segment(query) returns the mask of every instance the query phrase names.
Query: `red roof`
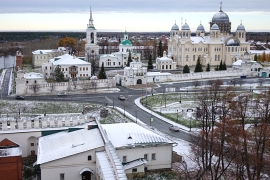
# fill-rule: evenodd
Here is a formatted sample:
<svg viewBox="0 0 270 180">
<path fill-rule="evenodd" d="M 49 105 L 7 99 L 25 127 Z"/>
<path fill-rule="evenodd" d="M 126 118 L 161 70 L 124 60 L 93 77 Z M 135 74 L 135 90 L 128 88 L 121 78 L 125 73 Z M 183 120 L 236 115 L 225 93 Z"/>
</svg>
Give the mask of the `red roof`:
<svg viewBox="0 0 270 180">
<path fill-rule="evenodd" d="M 1 148 L 14 147 L 18 147 L 19 145 L 10 140 L 6 138 L 4 139 L 0 142 L 0 148 L 3 147 Z"/>
</svg>

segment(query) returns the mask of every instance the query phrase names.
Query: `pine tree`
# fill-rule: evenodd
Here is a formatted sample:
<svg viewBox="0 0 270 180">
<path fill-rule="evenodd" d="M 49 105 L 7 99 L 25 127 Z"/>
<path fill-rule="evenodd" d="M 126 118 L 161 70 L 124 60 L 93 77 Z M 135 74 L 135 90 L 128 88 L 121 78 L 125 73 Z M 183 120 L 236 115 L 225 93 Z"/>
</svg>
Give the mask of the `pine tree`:
<svg viewBox="0 0 270 180">
<path fill-rule="evenodd" d="M 223 66 L 223 70 L 227 70 L 226 64 L 224 60 Z"/>
<path fill-rule="evenodd" d="M 129 55 L 128 58 L 127 67 L 129 67 L 131 62 L 132 62 L 131 53 L 130 49 L 129 51 Z"/>
<path fill-rule="evenodd" d="M 59 65 L 58 64 L 55 68 L 54 72 L 55 80 L 58 82 L 63 82 L 64 80 L 64 74 L 61 70 L 61 66 Z"/>
<path fill-rule="evenodd" d="M 256 61 L 261 62 L 261 55 L 258 55 L 258 60 Z"/>
<path fill-rule="evenodd" d="M 215 71 L 219 71 L 219 65 L 217 65 L 217 68 L 216 66 Z"/>
<path fill-rule="evenodd" d="M 162 47 L 162 41 L 160 40 L 158 48 L 158 57 L 162 57 L 163 56 Z"/>
<path fill-rule="evenodd" d="M 210 66 L 208 62 L 206 70 L 208 73 L 210 70 Z"/>
<path fill-rule="evenodd" d="M 200 55 L 197 60 L 197 63 L 195 67 L 195 71 L 193 72 L 203 72 L 202 65 L 200 62 Z"/>
<path fill-rule="evenodd" d="M 153 69 L 152 55 L 150 53 L 148 61 L 148 69 Z"/>
<path fill-rule="evenodd" d="M 255 54 L 254 59 L 254 61 L 258 61 L 258 57 L 257 54 Z"/>
<path fill-rule="evenodd" d="M 221 67 L 223 67 L 222 63 L 222 59 L 219 66 L 219 69 L 217 70 L 223 70 L 223 68 Z"/>
<path fill-rule="evenodd" d="M 99 73 L 99 77 L 98 75 L 99 79 L 107 79 L 106 73 L 104 67 L 104 63 L 102 63 L 101 69 Z"/>
<path fill-rule="evenodd" d="M 185 65 L 183 69 L 183 73 L 190 73 L 190 70 L 188 65 Z"/>
<path fill-rule="evenodd" d="M 265 51 L 264 51 L 261 57 L 261 61 L 264 62 L 265 62 L 267 58 L 266 59 L 266 55 Z"/>
</svg>

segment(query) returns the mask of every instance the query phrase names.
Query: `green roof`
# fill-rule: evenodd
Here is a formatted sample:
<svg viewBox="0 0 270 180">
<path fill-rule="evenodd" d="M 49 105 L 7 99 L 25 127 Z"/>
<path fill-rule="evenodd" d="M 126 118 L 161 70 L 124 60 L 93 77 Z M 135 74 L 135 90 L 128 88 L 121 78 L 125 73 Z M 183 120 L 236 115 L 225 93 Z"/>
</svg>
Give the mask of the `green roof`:
<svg viewBox="0 0 270 180">
<path fill-rule="evenodd" d="M 131 40 L 130 42 L 128 39 L 126 39 L 122 41 L 121 44 L 122 45 L 128 45 L 132 46 Z"/>
</svg>

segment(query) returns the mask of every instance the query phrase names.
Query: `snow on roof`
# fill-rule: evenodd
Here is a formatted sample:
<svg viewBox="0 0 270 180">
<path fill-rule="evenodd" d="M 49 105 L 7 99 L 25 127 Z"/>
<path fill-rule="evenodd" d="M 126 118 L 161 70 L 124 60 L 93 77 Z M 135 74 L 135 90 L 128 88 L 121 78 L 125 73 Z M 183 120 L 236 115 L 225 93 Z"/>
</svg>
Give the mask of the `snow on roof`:
<svg viewBox="0 0 270 180">
<path fill-rule="evenodd" d="M 17 156 L 21 156 L 22 154 L 22 148 L 20 147 L 14 147 L 10 148 L 0 149 L 0 157 L 8 157 Z"/>
<path fill-rule="evenodd" d="M 147 160 L 146 160 L 142 158 L 135 160 L 131 162 L 128 162 L 128 163 L 124 165 L 124 169 L 126 170 L 139 166 L 143 164 L 147 164 Z"/>
<path fill-rule="evenodd" d="M 147 72 L 147 76 L 158 76 L 171 75 L 171 73 L 167 73 L 155 72 Z"/>
<path fill-rule="evenodd" d="M 241 66 L 242 64 L 242 60 L 238 60 L 231 65 L 235 66 Z"/>
<path fill-rule="evenodd" d="M 84 61 L 74 56 L 67 54 L 63 54 L 65 55 L 59 56 L 49 60 L 52 64 L 53 62 L 53 65 L 61 65 L 59 66 L 64 65 L 91 65 L 91 63 Z"/>
<path fill-rule="evenodd" d="M 165 56 L 161 57 L 156 59 L 159 61 L 174 61 L 172 59 Z"/>
<path fill-rule="evenodd" d="M 134 123 L 120 123 L 116 124 L 103 124 L 102 126 L 108 138 L 111 142 L 115 148 L 130 146 L 142 146 L 147 145 L 164 144 L 173 143 L 172 141 L 142 127 Z"/>
<path fill-rule="evenodd" d="M 49 49 L 47 50 L 36 50 L 31 53 L 34 54 L 47 54 L 58 51 L 55 49 Z"/>
<path fill-rule="evenodd" d="M 104 146 L 104 144 L 103 140 L 99 131 L 99 129 L 91 129 L 93 130 L 81 129 L 83 130 L 79 130 L 71 132 L 61 132 L 54 134 L 42 137 L 39 138 L 39 144 L 38 155 L 37 164 L 41 164 L 59 159 L 69 156 L 84 152 L 90 150 Z"/>
<path fill-rule="evenodd" d="M 263 54 L 264 51 L 267 55 L 268 54 L 270 53 L 270 50 L 250 50 L 250 54 Z"/>
<path fill-rule="evenodd" d="M 40 79 L 45 77 L 42 75 L 43 74 L 33 72 L 29 72 L 31 73 L 25 73 L 24 76 L 25 79 Z"/>
<path fill-rule="evenodd" d="M 97 152 L 96 154 L 96 158 L 99 162 L 100 166 L 100 170 L 102 174 L 102 179 L 107 180 L 107 179 L 109 180 L 116 179 L 114 175 L 112 167 L 110 163 L 111 163 L 107 157 L 106 153 L 105 152 L 105 151 L 101 152 Z"/>
<path fill-rule="evenodd" d="M 200 36 L 195 36 L 197 37 L 192 36 L 190 37 L 192 42 L 192 43 L 197 44 L 200 42 L 204 43 L 208 43 L 209 41 L 209 36 L 202 36 L 204 37 Z"/>
</svg>

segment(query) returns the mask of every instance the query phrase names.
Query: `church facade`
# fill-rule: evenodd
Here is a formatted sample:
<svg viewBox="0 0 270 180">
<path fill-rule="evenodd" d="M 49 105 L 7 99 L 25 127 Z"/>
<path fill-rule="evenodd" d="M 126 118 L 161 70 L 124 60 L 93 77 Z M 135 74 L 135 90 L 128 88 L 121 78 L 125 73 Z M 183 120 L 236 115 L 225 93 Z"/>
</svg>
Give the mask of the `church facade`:
<svg viewBox="0 0 270 180">
<path fill-rule="evenodd" d="M 170 33 L 170 38 L 168 42 L 168 56 L 176 62 L 177 67 L 182 67 L 186 65 L 195 67 L 198 57 L 204 67 L 208 64 L 211 66 L 215 66 L 219 65 L 221 61 L 226 63 L 226 65 L 231 66 L 238 58 L 243 57 L 245 52 L 250 52 L 250 44 L 246 40 L 246 32 L 245 28 L 242 23 L 238 26 L 236 31 L 235 36 L 231 34 L 231 23 L 228 16 L 222 9 L 222 3 L 219 12 L 214 15 L 210 24 L 210 31 L 207 36 L 203 25 L 201 24 L 197 27 L 196 36 L 191 36 L 191 30 L 188 24 L 184 23 L 180 30 L 176 22 L 172 27 Z"/>
</svg>

